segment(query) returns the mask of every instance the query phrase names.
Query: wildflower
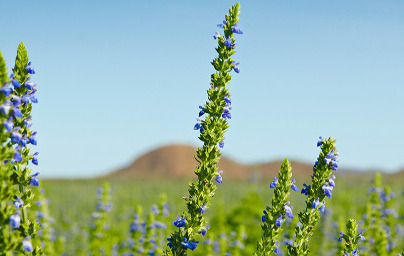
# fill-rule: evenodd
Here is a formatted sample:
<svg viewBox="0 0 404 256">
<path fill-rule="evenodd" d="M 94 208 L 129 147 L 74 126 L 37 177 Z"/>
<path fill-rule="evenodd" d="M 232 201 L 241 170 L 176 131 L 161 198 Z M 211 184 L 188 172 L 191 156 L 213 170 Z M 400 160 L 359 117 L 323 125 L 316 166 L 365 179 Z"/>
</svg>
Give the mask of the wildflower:
<svg viewBox="0 0 404 256">
<path fill-rule="evenodd" d="M 31 162 L 35 165 L 38 165 L 38 161 L 37 156 L 39 153 L 40 152 L 37 152 L 33 154 Z"/>
<path fill-rule="evenodd" d="M 14 124 L 15 123 L 13 123 L 11 118 L 7 119 L 7 120 L 3 122 L 3 126 L 5 127 L 8 132 L 12 132 L 12 131 Z"/>
<path fill-rule="evenodd" d="M 33 248 L 32 244 L 30 240 L 30 236 L 26 236 L 28 237 L 25 237 L 22 243 L 23 246 L 23 250 L 27 252 L 32 252 L 33 250 Z"/>
<path fill-rule="evenodd" d="M 227 119 L 225 118 L 231 119 L 231 115 L 230 111 L 232 108 L 226 105 L 223 109 L 223 111 L 222 118 Z"/>
<path fill-rule="evenodd" d="M 12 160 L 10 161 L 12 164 L 17 162 L 21 162 L 22 160 L 22 156 L 20 151 L 20 147 L 18 146 L 14 149 L 15 151 L 15 152 Z"/>
<path fill-rule="evenodd" d="M 266 217 L 267 213 L 264 209 L 263 213 L 265 214 L 262 216 L 262 222 L 266 222 Z"/>
<path fill-rule="evenodd" d="M 331 193 L 333 189 L 333 186 L 328 185 L 328 182 L 326 182 L 322 187 L 324 193 L 325 193 L 328 198 L 332 199 L 332 193 Z"/>
<path fill-rule="evenodd" d="M 365 241 L 367 239 L 361 234 L 363 234 L 363 230 L 362 232 L 360 232 L 358 236 L 360 237 L 361 241 Z"/>
<path fill-rule="evenodd" d="M 294 178 L 291 183 L 291 189 L 295 191 L 299 191 L 298 187 L 294 184 L 296 181 Z"/>
<path fill-rule="evenodd" d="M 202 121 L 198 118 L 197 117 L 197 122 L 194 127 L 194 130 L 200 130 L 201 133 L 203 133 L 203 128 Z"/>
<path fill-rule="evenodd" d="M 277 246 L 274 250 L 274 251 L 277 255 L 279 252 L 279 247 L 278 246 L 279 242 L 276 242 L 275 245 Z"/>
<path fill-rule="evenodd" d="M 215 179 L 217 181 L 215 182 L 222 183 L 223 182 L 221 174 L 223 173 L 223 171 L 219 171 L 218 174 Z"/>
<path fill-rule="evenodd" d="M 344 237 L 344 233 L 340 232 L 341 235 L 338 239 L 339 242 L 342 242 L 342 238 Z"/>
<path fill-rule="evenodd" d="M 285 213 L 286 211 L 285 216 L 286 216 L 290 218 L 291 219 L 293 219 L 293 214 L 292 212 L 293 206 L 289 206 L 290 204 L 290 202 L 288 202 L 284 205 Z"/>
<path fill-rule="evenodd" d="M 30 116 L 23 121 L 23 122 L 25 125 L 27 129 L 31 128 L 32 124 L 32 117 Z"/>
<path fill-rule="evenodd" d="M 15 127 L 12 132 L 11 137 L 11 141 L 15 143 L 20 143 L 21 139 L 22 139 L 22 135 L 18 132 L 20 129 L 20 127 Z"/>
<path fill-rule="evenodd" d="M 177 214 L 177 220 L 175 220 L 172 224 L 177 227 L 184 227 L 186 225 L 185 218 L 183 217 L 179 217 Z"/>
<path fill-rule="evenodd" d="M 323 201 L 323 202 L 319 208 L 319 211 L 324 213 L 325 211 L 325 201 Z"/>
<path fill-rule="evenodd" d="M 222 142 L 219 142 L 219 147 L 222 148 L 224 147 L 224 141 L 220 141 Z"/>
<path fill-rule="evenodd" d="M 201 214 L 204 214 L 206 210 L 207 206 L 206 208 L 206 203 L 205 203 L 201 206 L 200 207 Z"/>
<path fill-rule="evenodd" d="M 9 97 L 12 91 L 13 91 L 12 88 L 4 86 L 4 88 L 3 86 L 0 90 L 0 92 L 4 93 L 6 97 Z"/>
<path fill-rule="evenodd" d="M 36 137 L 37 132 L 36 132 L 32 133 L 32 134 L 29 139 L 29 142 L 33 145 L 37 145 L 37 141 L 35 135 Z"/>
<path fill-rule="evenodd" d="M 201 232 L 202 235 L 205 236 L 207 232 L 207 228 L 208 230 L 210 227 L 210 226 L 206 226 Z"/>
<path fill-rule="evenodd" d="M 11 102 L 10 100 L 5 100 L 3 104 L 1 105 L 0 106 L 0 112 L 6 115 L 8 115 L 9 111 L 11 108 L 12 103 Z"/>
<path fill-rule="evenodd" d="M 224 43 L 224 44 L 226 47 L 234 49 L 235 47 L 235 43 L 234 45 L 232 38 L 231 40 L 230 36 L 228 36 Z"/>
<path fill-rule="evenodd" d="M 324 140 L 320 135 L 319 140 L 317 143 L 317 147 L 321 146 Z"/>
<path fill-rule="evenodd" d="M 38 181 L 37 177 L 39 174 L 39 172 L 36 173 L 31 177 L 30 184 L 34 186 L 37 186 L 38 188 L 39 184 L 39 179 Z"/>
<path fill-rule="evenodd" d="M 233 65 L 233 69 L 236 73 L 240 73 L 240 71 L 239 64 L 241 64 L 237 62 L 237 64 L 234 60 L 233 62 L 234 66 Z"/>
<path fill-rule="evenodd" d="M 30 61 L 25 69 L 27 72 L 27 73 L 31 74 L 35 74 L 35 72 L 33 68 L 31 67 L 31 63 Z"/>
<path fill-rule="evenodd" d="M 303 186 L 305 187 L 301 190 L 301 194 L 309 195 L 308 194 L 308 192 L 311 186 L 309 185 L 308 187 L 304 182 Z"/>
<path fill-rule="evenodd" d="M 16 209 L 18 209 L 23 206 L 23 202 L 20 197 L 16 197 L 16 199 L 13 203 Z"/>
<path fill-rule="evenodd" d="M 18 107 L 14 107 L 13 109 L 13 113 L 14 117 L 19 118 L 23 118 L 23 115 L 21 111 Z"/>
<path fill-rule="evenodd" d="M 10 226 L 14 228 L 18 228 L 20 227 L 20 223 L 21 219 L 19 215 L 19 212 L 17 212 L 13 214 L 10 218 L 9 222 Z"/>
<path fill-rule="evenodd" d="M 336 178 L 333 174 L 330 178 L 328 183 L 331 187 L 335 187 L 335 183 L 334 179 Z"/>
<path fill-rule="evenodd" d="M 314 207 L 314 209 L 318 207 L 320 205 L 319 198 L 317 198 L 314 202 L 313 200 L 312 207 L 313 209 Z"/>
<path fill-rule="evenodd" d="M 18 80 L 14 79 L 13 78 L 11 82 L 15 88 L 20 88 L 21 86 L 20 82 Z"/>
<path fill-rule="evenodd" d="M 277 227 L 281 227 L 282 224 L 284 220 L 283 219 L 281 214 L 277 219 L 276 218 L 275 224 Z"/>
<path fill-rule="evenodd" d="M 270 187 L 271 188 L 275 188 L 278 182 L 278 181 L 277 177 L 274 177 L 274 181 L 271 182 Z"/>
<path fill-rule="evenodd" d="M 187 241 L 187 240 L 185 237 L 182 243 L 181 241 L 181 246 L 182 246 L 189 249 L 194 250 L 197 246 L 197 245 L 199 242 L 200 241 L 192 242 Z"/>
<path fill-rule="evenodd" d="M 25 87 L 30 90 L 33 90 L 35 85 L 33 85 L 35 84 L 31 82 L 29 78 L 28 78 L 26 82 L 24 84 Z"/>
<path fill-rule="evenodd" d="M 199 106 L 200 110 L 201 109 L 199 113 L 199 117 L 200 117 L 205 114 L 204 110 L 202 106 Z"/>
<path fill-rule="evenodd" d="M 238 34 L 243 34 L 243 32 L 238 28 L 238 24 L 236 23 L 230 28 L 232 28 L 232 32 Z"/>
<path fill-rule="evenodd" d="M 213 37 L 215 39 L 219 38 L 220 37 L 222 36 L 220 35 L 217 31 Z"/>
<path fill-rule="evenodd" d="M 227 25 L 227 21 L 225 20 L 224 19 L 222 24 L 218 24 L 217 27 L 223 28 Z"/>
</svg>

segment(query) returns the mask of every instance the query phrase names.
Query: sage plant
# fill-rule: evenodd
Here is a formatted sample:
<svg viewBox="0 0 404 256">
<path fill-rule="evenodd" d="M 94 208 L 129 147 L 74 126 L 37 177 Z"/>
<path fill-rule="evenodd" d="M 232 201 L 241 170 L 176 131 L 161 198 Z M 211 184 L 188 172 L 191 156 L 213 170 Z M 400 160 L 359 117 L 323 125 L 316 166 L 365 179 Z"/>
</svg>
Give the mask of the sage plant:
<svg viewBox="0 0 404 256">
<path fill-rule="evenodd" d="M 345 241 L 345 250 L 342 251 L 343 255 L 344 256 L 359 256 L 360 251 L 358 250 L 359 246 L 358 244 L 360 240 L 362 241 L 366 240 L 364 236 L 363 237 L 363 232 L 357 234 L 357 230 L 358 226 L 355 219 L 349 219 L 346 225 L 346 233 L 340 232 L 341 235 L 338 240 L 340 242 Z"/>
<path fill-rule="evenodd" d="M 339 153 L 335 146 L 335 142 L 332 138 L 324 139 L 320 137 L 316 145 L 322 149 L 317 160 L 313 168 L 312 183 L 311 185 L 304 184 L 301 193 L 307 195 L 305 210 L 299 213 L 299 220 L 301 224 L 296 226 L 295 231 L 296 237 L 293 244 L 289 244 L 287 250 L 287 255 L 296 256 L 308 255 L 309 251 L 309 247 L 308 242 L 314 231 L 314 229 L 320 217 L 320 212 L 324 212 L 325 208 L 325 197 L 332 198 L 332 191 L 335 186 L 333 171 L 336 172 L 338 168 L 338 162 L 337 157 Z"/>
<path fill-rule="evenodd" d="M 217 31 L 214 37 L 218 42 L 218 46 L 216 49 L 218 56 L 211 62 L 216 71 L 211 77 L 211 86 L 208 92 L 208 100 L 204 105 L 200 107 L 199 117 L 206 116 L 204 120 L 197 119 L 198 121 L 194 128 L 200 132 L 199 139 L 203 142 L 203 146 L 197 149 L 196 159 L 198 163 L 195 172 L 197 176 L 197 180 L 189 184 L 189 196 L 185 198 L 187 201 L 187 210 L 172 223 L 178 228 L 171 236 L 168 243 L 169 250 L 165 253 L 175 255 L 186 255 L 188 249 L 194 250 L 199 243 L 198 236 L 205 234 L 208 228 L 208 224 L 205 215 L 205 211 L 209 208 L 211 198 L 214 196 L 216 188 L 214 182 L 223 183 L 222 171 L 218 171 L 217 165 L 220 159 L 221 154 L 220 149 L 224 147 L 224 134 L 228 127 L 228 120 L 231 119 L 231 96 L 229 90 L 225 87 L 231 80 L 230 73 L 233 69 L 236 73 L 240 73 L 239 63 L 236 63 L 231 57 L 235 52 L 235 41 L 234 34 L 241 34 L 243 33 L 238 26 L 240 5 L 241 4 L 237 3 L 231 7 L 222 24 L 217 25 L 224 30 L 222 34 Z"/>
<path fill-rule="evenodd" d="M 48 204 L 49 205 L 50 201 L 46 199 L 44 195 L 45 191 L 41 190 L 38 194 L 36 203 L 37 209 L 37 218 L 39 225 L 40 223 L 41 228 L 38 233 L 39 240 L 43 249 L 44 255 L 55 255 L 56 251 L 55 248 L 55 244 L 56 238 L 54 229 L 52 228 L 52 224 L 54 221 L 52 217 L 50 217 Z"/>
<path fill-rule="evenodd" d="M 285 221 L 286 217 L 293 219 L 293 215 L 292 210 L 293 208 L 288 201 L 291 187 L 294 191 L 298 191 L 298 187 L 294 184 L 296 180 L 292 180 L 292 175 L 290 162 L 286 159 L 285 159 L 281 166 L 278 176 L 274 178 L 270 185 L 270 188 L 274 188 L 274 193 L 272 199 L 272 207 L 268 206 L 266 208 L 263 212 L 262 220 L 263 224 L 262 226 L 263 234 L 261 239 L 257 245 L 257 252 L 253 255 L 270 255 L 273 253 L 279 253 L 279 243 L 278 239 L 282 224 Z"/>
<path fill-rule="evenodd" d="M 30 162 L 35 165 L 38 165 L 37 152 L 32 154 L 29 146 L 33 146 L 37 145 L 36 133 L 31 129 L 32 125 L 32 118 L 31 116 L 32 104 L 38 102 L 36 95 L 36 86 L 31 80 L 31 75 L 36 73 L 28 59 L 27 51 L 22 42 L 18 47 L 15 65 L 10 76 L 8 76 L 3 57 L 0 55 L 0 168 L 0 255 L 10 255 L 14 253 L 26 255 L 43 255 L 40 246 L 33 245 L 31 239 L 36 237 L 39 226 L 36 222 L 28 218 L 28 210 L 36 193 L 30 187 L 40 185 L 37 177 L 39 173 L 31 174 Z"/>
</svg>

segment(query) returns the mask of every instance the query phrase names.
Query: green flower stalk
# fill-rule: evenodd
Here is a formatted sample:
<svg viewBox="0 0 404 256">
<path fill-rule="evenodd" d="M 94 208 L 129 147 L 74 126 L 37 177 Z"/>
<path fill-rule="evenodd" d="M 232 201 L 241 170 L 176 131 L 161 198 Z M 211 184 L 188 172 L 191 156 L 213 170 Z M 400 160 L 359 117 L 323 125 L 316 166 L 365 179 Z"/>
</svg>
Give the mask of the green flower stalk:
<svg viewBox="0 0 404 256">
<path fill-rule="evenodd" d="M 54 244 L 56 240 L 55 233 L 51 225 L 53 222 L 53 218 L 50 217 L 48 203 L 49 205 L 49 201 L 45 198 L 43 189 L 38 195 L 36 203 L 37 209 L 37 214 L 38 222 L 41 228 L 38 233 L 39 240 L 43 249 L 44 255 L 51 256 L 56 254 Z"/>
<path fill-rule="evenodd" d="M 145 231 L 144 246 L 145 253 L 148 254 L 154 255 L 154 246 L 156 243 L 155 238 L 156 232 L 154 222 L 155 224 L 155 217 L 154 213 L 150 212 L 149 213 L 147 219 Z"/>
<path fill-rule="evenodd" d="M 109 225 L 110 213 L 112 209 L 111 196 L 111 189 L 109 183 L 104 183 L 102 188 L 97 189 L 97 194 L 99 198 L 96 209 L 92 214 L 92 222 L 90 228 L 90 245 L 91 255 L 95 256 L 98 255 L 107 255 L 105 256 L 111 255 L 112 247 L 109 243 L 108 233 Z"/>
<path fill-rule="evenodd" d="M 349 219 L 346 225 L 346 232 L 345 234 L 341 232 L 340 231 L 341 236 L 339 238 L 339 242 L 345 241 L 345 248 L 340 252 L 345 256 L 358 256 L 360 252 L 358 248 L 359 248 L 358 242 L 360 240 L 364 241 L 366 239 L 365 238 L 362 234 L 364 233 L 362 232 L 358 234 L 357 235 L 357 231 L 358 225 L 356 224 L 356 220 L 353 219 Z"/>
<path fill-rule="evenodd" d="M 395 242 L 397 237 L 396 226 L 398 215 L 396 211 L 393 208 L 394 203 L 395 199 L 395 195 L 391 190 L 390 186 L 385 186 L 385 187 L 381 194 L 381 198 L 383 202 L 382 207 L 383 210 L 382 215 L 383 223 L 386 228 L 386 232 L 389 239 L 387 249 L 388 247 L 387 254 L 393 256 L 394 256 L 398 254 L 398 250 L 395 246 L 394 242 Z"/>
<path fill-rule="evenodd" d="M 200 106 L 199 117 L 206 115 L 205 120 L 199 120 L 194 129 L 199 130 L 200 134 L 199 139 L 203 142 L 203 146 L 198 148 L 196 158 L 198 165 L 195 171 L 197 178 L 196 182 L 191 182 L 189 186 L 189 196 L 186 198 L 187 202 L 187 211 L 180 216 L 173 223 L 178 229 L 173 233 L 169 239 L 167 254 L 177 255 L 186 255 L 188 249 L 194 250 L 200 242 L 196 240 L 200 234 L 204 235 L 208 228 L 205 212 L 209 207 L 211 198 L 214 196 L 216 188 L 214 181 L 222 183 L 222 172 L 218 172 L 217 165 L 220 159 L 221 153 L 219 149 L 224 147 L 224 133 L 229 126 L 228 119 L 231 119 L 231 101 L 230 94 L 226 86 L 230 82 L 231 78 L 230 73 L 233 69 L 236 73 L 240 72 L 239 63 L 235 63 L 231 57 L 235 52 L 235 39 L 232 34 L 242 34 L 237 24 L 240 11 L 240 4 L 238 3 L 231 7 L 222 24 L 217 25 L 224 30 L 224 36 L 217 32 L 213 37 L 218 40 L 218 47 L 216 49 L 218 56 L 211 62 L 216 71 L 211 77 L 211 88 L 207 91 L 209 99 L 204 106 Z"/>
<path fill-rule="evenodd" d="M 38 173 L 31 175 L 31 170 L 28 165 L 30 161 L 35 165 L 38 165 L 37 153 L 31 154 L 29 145 L 37 145 L 36 133 L 31 130 L 32 122 L 31 113 L 32 103 L 37 103 L 36 92 L 36 86 L 31 81 L 31 75 L 36 73 L 28 60 L 26 48 L 21 42 L 18 47 L 16 59 L 12 74 L 8 78 L 4 58 L 0 56 L 0 164 L 0 199 L 0 246 L 1 250 L 0 255 L 10 255 L 13 253 L 20 255 L 43 255 L 40 246 L 33 246 L 31 238 L 35 240 L 39 226 L 35 221 L 31 221 L 28 217 L 28 211 L 35 195 L 35 193 L 30 186 L 39 186 Z"/>
<path fill-rule="evenodd" d="M 131 252 L 134 254 L 138 253 L 144 249 L 139 245 L 141 245 L 140 240 L 142 236 L 142 232 L 144 223 L 142 220 L 143 212 L 143 208 L 139 204 L 136 208 L 134 216 L 134 220 L 130 225 L 130 229 L 131 237 L 133 241 L 133 245 L 131 248 Z"/>
<path fill-rule="evenodd" d="M 337 171 L 338 165 L 338 160 L 335 158 L 339 155 L 339 151 L 335 147 L 335 141 L 331 136 L 328 140 L 321 137 L 316 145 L 322 149 L 317 160 L 313 168 L 312 182 L 309 186 L 305 184 L 301 192 L 307 196 L 305 210 L 299 213 L 299 220 L 301 224 L 295 227 L 295 233 L 296 237 L 293 245 L 289 244 L 287 249 L 287 255 L 296 256 L 308 255 L 309 251 L 309 238 L 313 235 L 314 229 L 320 217 L 320 212 L 324 212 L 325 208 L 325 197 L 332 198 L 332 190 L 335 186 L 333 171 Z"/>
<path fill-rule="evenodd" d="M 271 184 L 270 188 L 274 188 L 274 193 L 272 199 L 272 207 L 266 205 L 266 210 L 263 211 L 262 221 L 263 223 L 262 227 L 263 233 L 262 237 L 257 245 L 257 252 L 253 255 L 270 255 L 279 253 L 279 236 L 282 224 L 285 221 L 286 217 L 293 218 L 292 211 L 293 207 L 289 205 L 290 187 L 295 186 L 291 179 L 292 175 L 290 162 L 286 159 L 285 159 L 281 166 L 278 176 Z M 298 190 L 296 186 L 294 190 Z"/>
</svg>

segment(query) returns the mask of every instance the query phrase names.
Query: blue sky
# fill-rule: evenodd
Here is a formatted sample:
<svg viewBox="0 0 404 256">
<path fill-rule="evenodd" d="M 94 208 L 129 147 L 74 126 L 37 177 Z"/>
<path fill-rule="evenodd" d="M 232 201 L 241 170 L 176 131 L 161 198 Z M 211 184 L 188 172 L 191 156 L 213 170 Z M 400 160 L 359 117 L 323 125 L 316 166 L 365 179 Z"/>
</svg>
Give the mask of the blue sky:
<svg viewBox="0 0 404 256">
<path fill-rule="evenodd" d="M 34 78 L 38 85 L 39 103 L 33 111 L 34 129 L 38 130 L 39 170 L 44 177 L 91 177 L 126 165 L 148 150 L 170 143 L 200 144 L 193 128 L 199 105 L 205 102 L 210 75 L 214 71 L 210 63 L 214 56 L 216 43 L 212 36 L 233 1 L 99 1 L 0 1 L 0 8 L 3 12 L 0 20 L 2 27 L 0 47 L 10 69 L 13 65 L 18 42 L 24 42 L 37 73 Z M 241 63 L 241 73 L 234 75 L 230 87 L 233 105 L 231 126 L 226 135 L 224 154 L 245 163 L 285 158 L 314 162 L 319 150 L 315 146 L 318 135 L 335 137 L 342 154 L 340 160 L 341 166 L 366 170 L 378 168 L 391 171 L 404 167 L 403 139 L 404 123 L 404 32 L 404 1 L 266 1 L 241 1 L 242 14 L 239 25 L 245 34 L 238 37 L 235 59 Z"/>
</svg>

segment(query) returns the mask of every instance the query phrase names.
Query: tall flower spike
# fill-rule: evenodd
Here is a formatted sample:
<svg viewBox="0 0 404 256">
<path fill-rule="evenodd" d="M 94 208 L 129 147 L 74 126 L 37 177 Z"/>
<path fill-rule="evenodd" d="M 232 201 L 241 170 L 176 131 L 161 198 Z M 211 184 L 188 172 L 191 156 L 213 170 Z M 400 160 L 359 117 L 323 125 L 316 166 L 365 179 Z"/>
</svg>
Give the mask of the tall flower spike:
<svg viewBox="0 0 404 256">
<path fill-rule="evenodd" d="M 285 221 L 286 217 L 293 218 L 292 207 L 289 200 L 292 176 L 291 167 L 289 162 L 286 158 L 281 167 L 277 177 L 271 184 L 270 188 L 274 188 L 274 192 L 272 198 L 272 202 L 271 206 L 266 206 L 266 208 L 263 212 L 262 221 L 263 222 L 262 226 L 263 233 L 261 238 L 257 245 L 257 252 L 255 252 L 254 256 L 263 255 L 268 255 L 278 249 L 278 241 L 282 223 Z"/>
<path fill-rule="evenodd" d="M 320 138 L 317 144 L 321 149 L 321 151 L 317 160 L 317 164 L 313 167 L 312 184 L 309 186 L 305 184 L 302 190 L 303 194 L 307 195 L 306 204 L 306 208 L 299 213 L 299 220 L 301 224 L 296 226 L 295 231 L 295 240 L 293 244 L 289 244 L 287 248 L 287 254 L 290 256 L 296 256 L 307 255 L 309 252 L 308 242 L 314 231 L 314 228 L 319 220 L 321 211 L 325 210 L 325 204 L 324 199 L 333 187 L 329 186 L 327 182 L 330 180 L 333 170 L 331 164 L 335 160 L 337 150 L 335 147 L 335 142 L 332 138 L 326 139 Z"/>
<path fill-rule="evenodd" d="M 218 40 L 218 46 L 217 51 L 219 55 L 211 62 L 216 71 L 211 77 L 211 83 L 208 92 L 208 100 L 204 106 L 201 106 L 203 110 L 205 119 L 198 121 L 194 128 L 196 130 L 200 130 L 199 139 L 203 142 L 203 146 L 197 149 L 196 159 L 198 163 L 195 172 L 198 178 L 195 182 L 191 182 L 188 189 L 189 195 L 187 198 L 187 211 L 181 215 L 183 219 L 173 222 L 181 226 L 170 236 L 167 250 L 165 251 L 164 255 L 171 255 L 180 256 L 187 255 L 187 249 L 196 249 L 198 236 L 206 229 L 207 224 L 206 214 L 200 213 L 207 211 L 209 203 L 215 192 L 216 188 L 215 181 L 222 184 L 222 171 L 218 172 L 217 165 L 221 155 L 219 148 L 224 140 L 224 134 L 229 126 L 228 122 L 231 118 L 230 95 L 227 86 L 231 80 L 230 71 L 234 68 L 232 56 L 235 52 L 235 39 L 233 36 L 233 27 L 239 20 L 238 16 L 241 4 L 237 3 L 230 8 L 229 13 L 225 17 L 225 21 L 217 26 L 223 28 L 224 35 L 220 37 L 218 32 L 214 37 Z"/>
<path fill-rule="evenodd" d="M 360 241 L 364 241 L 363 232 L 357 234 L 357 230 L 358 226 L 356 223 L 356 220 L 352 219 L 349 219 L 346 225 L 346 232 L 345 234 L 341 232 L 340 233 L 341 235 L 338 240 L 340 242 L 345 241 L 345 247 L 343 251 L 340 253 L 346 253 L 343 255 L 359 255 L 360 251 L 358 250 L 359 246 L 358 242 Z"/>
</svg>

